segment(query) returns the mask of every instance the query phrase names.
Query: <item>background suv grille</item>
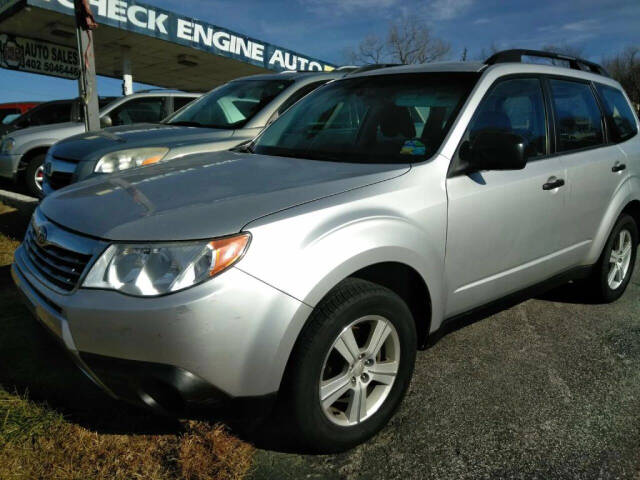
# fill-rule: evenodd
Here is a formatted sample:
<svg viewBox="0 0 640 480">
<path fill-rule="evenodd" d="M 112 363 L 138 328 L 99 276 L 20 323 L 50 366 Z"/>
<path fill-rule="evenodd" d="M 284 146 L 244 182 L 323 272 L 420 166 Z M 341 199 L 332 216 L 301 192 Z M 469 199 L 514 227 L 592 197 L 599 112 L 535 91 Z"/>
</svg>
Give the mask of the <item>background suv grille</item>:
<svg viewBox="0 0 640 480">
<path fill-rule="evenodd" d="M 65 291 L 71 291 L 77 286 L 81 276 L 91 258 L 91 255 L 80 254 L 76 252 L 52 245 L 41 246 L 37 244 L 33 229 L 30 225 L 25 238 L 25 250 L 34 269 L 53 285 Z"/>
<path fill-rule="evenodd" d="M 55 190 L 65 187 L 71 183 L 73 174 L 64 172 L 53 172 L 51 175 L 47 176 L 47 180 L 51 188 Z"/>
</svg>

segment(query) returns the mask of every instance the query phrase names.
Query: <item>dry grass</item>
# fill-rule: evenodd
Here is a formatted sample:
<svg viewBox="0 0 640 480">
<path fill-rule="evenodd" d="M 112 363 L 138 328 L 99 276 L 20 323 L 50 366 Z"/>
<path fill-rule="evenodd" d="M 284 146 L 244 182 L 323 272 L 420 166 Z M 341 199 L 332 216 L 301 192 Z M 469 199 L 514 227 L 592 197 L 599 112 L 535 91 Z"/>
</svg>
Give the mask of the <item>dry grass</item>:
<svg viewBox="0 0 640 480">
<path fill-rule="evenodd" d="M 17 238 L 15 228 L 7 228 L 9 237 L 0 233 L 0 266 L 9 265 L 12 261 L 13 257 L 13 253 L 19 244 L 19 240 Z M 0 203 L 0 226 L 5 227 L 12 227 L 14 226 L 5 218 L 10 217 L 16 218 L 18 215 L 17 211 Z"/>
<path fill-rule="evenodd" d="M 0 330 L 0 479 L 5 480 L 119 480 L 147 479 L 186 480 L 236 480 L 244 478 L 251 466 L 254 448 L 234 437 L 221 425 L 190 421 L 179 422 L 163 419 L 110 400 L 83 377 L 19 302 L 9 276 L 9 265 L 28 219 L 14 210 L 0 205 L 0 318 L 3 324 Z"/>
</svg>

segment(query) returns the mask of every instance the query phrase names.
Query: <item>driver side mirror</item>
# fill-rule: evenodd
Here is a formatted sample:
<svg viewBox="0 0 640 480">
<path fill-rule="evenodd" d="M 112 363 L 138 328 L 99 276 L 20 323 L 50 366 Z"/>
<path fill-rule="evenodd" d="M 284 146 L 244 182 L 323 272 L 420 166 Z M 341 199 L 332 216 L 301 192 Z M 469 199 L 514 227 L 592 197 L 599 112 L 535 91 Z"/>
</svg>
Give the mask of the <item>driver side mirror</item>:
<svg viewBox="0 0 640 480">
<path fill-rule="evenodd" d="M 527 163 L 527 141 L 521 136 L 514 133 L 485 131 L 477 134 L 473 140 L 465 142 L 461 147 L 460 156 L 474 170 L 519 170 L 524 169 Z"/>
<path fill-rule="evenodd" d="M 113 122 L 110 116 L 108 115 L 103 115 L 105 116 L 101 117 L 100 122 L 102 128 L 108 128 L 113 126 Z"/>
</svg>

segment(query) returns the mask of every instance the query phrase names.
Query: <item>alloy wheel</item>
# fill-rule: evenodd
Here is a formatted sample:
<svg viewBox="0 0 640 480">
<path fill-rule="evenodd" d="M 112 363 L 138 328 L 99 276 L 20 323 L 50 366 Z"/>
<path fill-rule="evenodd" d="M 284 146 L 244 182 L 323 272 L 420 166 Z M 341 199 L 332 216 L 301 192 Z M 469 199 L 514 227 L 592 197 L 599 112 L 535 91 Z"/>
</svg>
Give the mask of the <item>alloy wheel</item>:
<svg viewBox="0 0 640 480">
<path fill-rule="evenodd" d="M 41 165 L 36 169 L 34 176 L 34 182 L 36 186 L 40 191 L 42 190 L 44 175 L 44 167 L 45 166 Z"/>
<path fill-rule="evenodd" d="M 325 358 L 319 384 L 319 399 L 322 410 L 327 418 L 335 424 L 348 427 L 359 424 L 374 414 L 384 403 L 390 393 L 398 372 L 400 360 L 400 340 L 394 325 L 387 319 L 381 316 L 373 315 L 357 319 L 344 328 L 335 340 Z"/>
<path fill-rule="evenodd" d="M 619 234 L 612 249 L 609 262 L 610 267 L 607 279 L 608 285 L 611 290 L 616 290 L 623 284 L 629 270 L 632 255 L 633 243 L 631 234 L 627 229 L 622 229 Z"/>
</svg>

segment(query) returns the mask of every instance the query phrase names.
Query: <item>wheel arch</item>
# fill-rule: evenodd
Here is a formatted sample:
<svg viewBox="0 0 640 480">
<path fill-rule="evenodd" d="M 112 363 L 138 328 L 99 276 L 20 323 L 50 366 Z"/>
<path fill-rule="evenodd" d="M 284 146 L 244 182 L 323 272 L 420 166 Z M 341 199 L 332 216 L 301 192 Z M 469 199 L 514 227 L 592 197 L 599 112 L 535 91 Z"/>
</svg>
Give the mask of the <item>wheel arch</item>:
<svg viewBox="0 0 640 480">
<path fill-rule="evenodd" d="M 630 214 L 635 220 L 640 229 L 640 200 L 637 195 L 640 190 L 640 180 L 636 177 L 630 177 L 618 190 L 611 200 L 593 240 L 590 251 L 586 260 L 586 264 L 595 264 L 598 260 L 607 241 L 619 217 L 624 213 Z"/>
<path fill-rule="evenodd" d="M 430 332 L 432 309 L 431 295 L 427 284 L 423 277 L 412 267 L 404 263 L 391 261 L 378 263 L 362 268 L 346 278 L 359 278 L 382 286 L 392 291 L 406 303 L 412 314 L 416 328 L 418 340 L 418 347 L 425 347 Z"/>
<path fill-rule="evenodd" d="M 24 171 L 27 167 L 29 163 L 32 159 L 38 155 L 47 153 L 51 146 L 50 144 L 45 146 L 41 146 L 33 147 L 26 151 L 22 156 L 19 163 L 18 170 L 20 172 Z"/>
<path fill-rule="evenodd" d="M 629 214 L 634 220 L 639 230 L 640 228 L 640 200 L 636 199 L 628 203 L 624 208 L 621 213 L 624 214 Z"/>
</svg>

